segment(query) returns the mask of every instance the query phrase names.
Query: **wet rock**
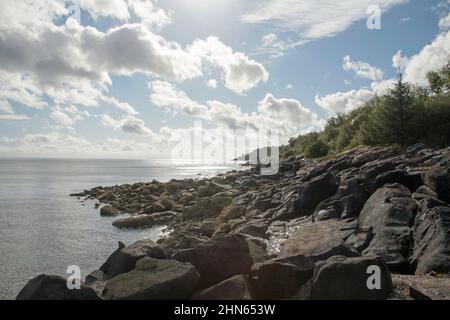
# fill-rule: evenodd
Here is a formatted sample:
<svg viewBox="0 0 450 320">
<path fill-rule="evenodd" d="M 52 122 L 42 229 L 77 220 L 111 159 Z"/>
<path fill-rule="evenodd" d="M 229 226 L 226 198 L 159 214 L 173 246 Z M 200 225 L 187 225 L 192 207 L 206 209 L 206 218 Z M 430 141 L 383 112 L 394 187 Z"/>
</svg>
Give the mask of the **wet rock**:
<svg viewBox="0 0 450 320">
<path fill-rule="evenodd" d="M 168 212 L 157 213 L 153 214 L 144 214 L 130 217 L 116 220 L 112 224 L 116 227 L 122 229 L 137 229 L 150 228 L 157 225 L 164 225 L 172 221 L 179 215 L 175 212 L 168 211 Z"/>
<path fill-rule="evenodd" d="M 141 259 L 145 257 L 151 257 L 159 259 L 165 259 L 166 255 L 162 247 L 149 239 L 144 240 L 140 240 L 129 246 L 120 248 L 113 253 L 106 263 L 100 268 L 110 279 L 120 274 L 128 272 L 134 269 L 136 262 Z"/>
<path fill-rule="evenodd" d="M 117 209 L 111 206 L 107 205 L 107 206 L 102 207 L 100 211 L 100 215 L 103 216 L 112 216 L 119 215 L 121 213 L 120 210 Z"/>
<path fill-rule="evenodd" d="M 250 244 L 248 237 L 240 234 L 232 234 L 211 239 L 201 244 L 194 248 L 190 249 L 181 250 L 174 254 L 173 258 L 180 261 L 192 263 L 200 274 L 201 278 L 200 287 L 204 289 L 238 274 L 249 274 L 254 261 L 252 254 L 252 246 L 257 245 L 254 243 Z"/>
<path fill-rule="evenodd" d="M 69 290 L 67 286 L 67 281 L 64 277 L 49 275 L 40 275 L 29 281 L 19 293 L 16 298 L 16 300 L 99 300 L 99 298 L 94 290 L 82 284 L 80 289 Z"/>
<path fill-rule="evenodd" d="M 248 282 L 245 275 L 237 275 L 230 278 L 202 291 L 195 294 L 192 298 L 192 300 L 251 300 L 252 298 L 249 287 Z"/>
<path fill-rule="evenodd" d="M 415 272 L 421 274 L 428 273 L 432 271 L 443 273 L 448 273 L 450 270 L 450 206 L 438 206 L 423 212 L 417 217 L 414 229 L 414 247 L 412 259 L 412 264 L 415 268 Z"/>
<path fill-rule="evenodd" d="M 411 198 L 411 192 L 405 187 L 398 184 L 392 184 L 379 189 L 372 195 L 365 205 L 359 217 L 359 225 L 360 229 L 366 229 L 373 228 L 373 237 L 368 247 L 362 252 L 367 255 L 376 255 L 380 256 L 385 260 L 391 271 L 404 272 L 408 272 L 409 266 L 408 256 L 412 239 L 412 232 L 411 228 L 415 212 L 417 206 Z"/>
<path fill-rule="evenodd" d="M 305 288 L 302 292 L 302 297 L 314 300 L 378 300 L 385 299 L 393 291 L 391 275 L 387 266 L 381 258 L 372 256 L 358 257 L 351 257 L 353 258 L 335 256 L 326 261 L 318 262 L 314 269 L 314 275 L 309 286 L 305 286 Z M 371 266 L 377 266 L 380 270 L 380 287 L 372 290 L 368 288 L 368 279 L 370 275 L 368 271 Z"/>
<path fill-rule="evenodd" d="M 121 274 L 110 280 L 108 282 L 104 290 L 104 298 L 110 300 L 172 300 L 187 299 L 195 292 L 200 278 L 194 267 L 188 263 L 183 263 L 173 260 L 161 260 L 147 257 L 137 261 L 135 269 L 127 273 Z"/>
</svg>

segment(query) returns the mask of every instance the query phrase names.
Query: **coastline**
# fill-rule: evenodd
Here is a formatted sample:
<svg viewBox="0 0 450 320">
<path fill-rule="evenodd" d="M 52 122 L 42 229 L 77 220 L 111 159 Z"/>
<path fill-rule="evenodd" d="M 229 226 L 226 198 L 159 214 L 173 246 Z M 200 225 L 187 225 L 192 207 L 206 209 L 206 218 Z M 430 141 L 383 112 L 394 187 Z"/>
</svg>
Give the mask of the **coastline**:
<svg viewBox="0 0 450 320">
<path fill-rule="evenodd" d="M 296 157 L 282 160 L 279 173 L 273 176 L 260 176 L 258 168 L 242 171 L 233 171 L 206 179 L 172 180 L 166 183 L 156 181 L 108 187 L 98 187 L 72 196 L 97 199 L 101 215 L 118 218 L 111 223 L 117 228 L 138 229 L 167 225 L 172 232 L 156 242 L 143 240 L 127 247 L 121 244 L 100 269 L 86 277 L 86 285 L 101 299 L 184 299 L 188 298 L 231 299 L 322 299 L 337 293 L 319 278 L 313 277 L 319 270 L 352 265 L 352 274 L 337 272 L 336 280 L 343 285 L 357 287 L 358 298 L 384 299 L 398 295 L 405 299 L 412 298 L 396 290 L 412 280 L 401 275 L 444 273 L 450 272 L 450 257 L 445 254 L 447 239 L 441 240 L 417 232 L 426 226 L 448 232 L 445 225 L 440 225 L 438 220 L 442 212 L 449 211 L 445 190 L 433 183 L 435 175 L 447 180 L 450 149 L 433 150 L 417 144 L 404 152 L 396 147 L 363 147 L 321 160 L 312 160 Z M 368 263 L 378 265 L 381 270 L 384 290 L 374 293 L 355 281 L 354 274 L 366 273 L 364 268 Z M 170 291 L 156 293 L 152 290 L 161 285 L 162 280 L 165 286 L 182 285 L 181 296 Z M 132 286 L 134 279 L 146 282 L 146 288 Z M 405 216 L 398 222 L 394 214 L 399 207 Z M 164 271 L 169 266 L 178 272 L 169 276 Z M 380 206 L 384 201 L 394 202 L 393 207 Z M 392 224 L 391 219 L 399 226 L 386 233 Z M 429 242 L 433 242 L 433 252 L 426 251 Z M 414 277 L 422 285 L 431 281 Z M 126 218 L 119 218 L 122 213 L 133 214 Z M 403 240 L 409 233 L 412 243 Z M 437 217 L 428 218 L 430 209 Z M 376 216 L 386 216 L 381 220 L 373 219 Z M 349 299 L 355 290 L 348 290 Z"/>
</svg>

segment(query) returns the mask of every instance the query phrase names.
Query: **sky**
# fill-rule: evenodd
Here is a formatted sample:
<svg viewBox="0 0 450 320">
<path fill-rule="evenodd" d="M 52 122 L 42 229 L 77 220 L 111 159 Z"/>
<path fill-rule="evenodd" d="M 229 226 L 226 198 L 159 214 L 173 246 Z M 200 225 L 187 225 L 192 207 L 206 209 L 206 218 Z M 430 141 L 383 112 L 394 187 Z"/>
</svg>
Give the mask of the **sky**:
<svg viewBox="0 0 450 320">
<path fill-rule="evenodd" d="M 279 133 L 279 143 L 286 143 L 290 137 L 322 129 L 329 117 L 350 111 L 377 94 L 381 94 L 391 87 L 400 68 L 408 82 L 426 86 L 426 74 L 445 65 L 450 53 L 450 0 L 341 0 L 337 3 L 324 0 L 80 0 L 0 0 L 0 157 L 11 157 L 168 158 L 193 135 L 201 134 L 206 145 L 233 133 L 239 137 L 269 130 Z"/>
</svg>

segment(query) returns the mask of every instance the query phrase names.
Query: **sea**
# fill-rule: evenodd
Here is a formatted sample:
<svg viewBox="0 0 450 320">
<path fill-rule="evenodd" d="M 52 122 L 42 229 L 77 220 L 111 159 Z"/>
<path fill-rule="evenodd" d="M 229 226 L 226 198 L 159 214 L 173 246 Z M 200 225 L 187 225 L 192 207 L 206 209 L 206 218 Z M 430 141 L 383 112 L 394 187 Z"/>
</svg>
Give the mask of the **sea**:
<svg viewBox="0 0 450 320">
<path fill-rule="evenodd" d="M 99 268 L 108 257 L 118 246 L 118 240 L 128 245 L 140 239 L 149 239 L 158 240 L 167 230 L 163 227 L 133 231 L 120 230 L 112 226 L 113 218 L 100 216 L 99 210 L 94 207 L 96 201 L 90 200 L 83 202 L 75 197 L 70 197 L 69 194 L 100 186 L 108 186 L 156 180 L 164 182 L 174 179 L 192 178 L 196 179 L 209 177 L 237 168 L 229 165 L 182 165 L 162 160 L 49 159 L 19 159 L 0 159 L 0 299 L 14 299 L 27 281 L 40 274 L 52 274 L 66 276 L 68 267 L 74 265 L 79 267 L 83 277 Z"/>
</svg>

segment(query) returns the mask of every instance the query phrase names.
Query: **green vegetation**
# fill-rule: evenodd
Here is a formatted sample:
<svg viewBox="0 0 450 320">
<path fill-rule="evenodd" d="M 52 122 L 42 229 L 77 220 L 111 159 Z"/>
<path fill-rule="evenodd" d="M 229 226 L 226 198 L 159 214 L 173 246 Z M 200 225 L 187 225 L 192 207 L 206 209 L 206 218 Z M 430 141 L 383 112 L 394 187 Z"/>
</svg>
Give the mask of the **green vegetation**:
<svg viewBox="0 0 450 320">
<path fill-rule="evenodd" d="M 345 115 L 341 114 L 329 119 L 323 131 L 306 134 L 290 140 L 288 145 L 281 147 L 281 157 L 288 157 L 294 155 L 302 154 L 310 158 L 316 158 L 353 148 L 360 145 L 376 145 L 397 144 L 405 147 L 417 143 L 424 143 L 431 147 L 444 147 L 450 145 L 450 62 L 437 72 L 430 72 L 427 77 L 429 83 L 428 87 L 420 87 L 404 82 L 402 74 L 400 72 L 395 87 L 383 96 L 376 96 L 358 108 Z"/>
</svg>

